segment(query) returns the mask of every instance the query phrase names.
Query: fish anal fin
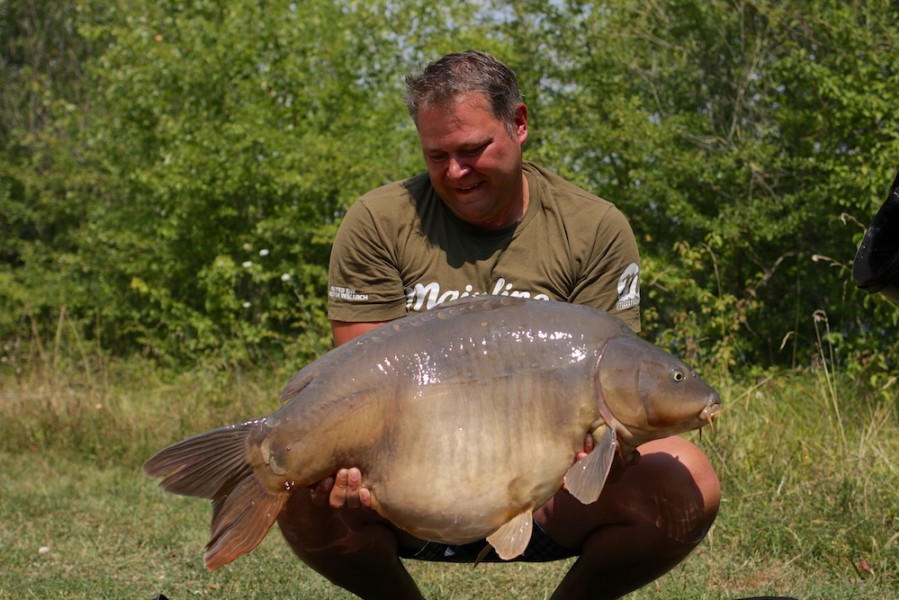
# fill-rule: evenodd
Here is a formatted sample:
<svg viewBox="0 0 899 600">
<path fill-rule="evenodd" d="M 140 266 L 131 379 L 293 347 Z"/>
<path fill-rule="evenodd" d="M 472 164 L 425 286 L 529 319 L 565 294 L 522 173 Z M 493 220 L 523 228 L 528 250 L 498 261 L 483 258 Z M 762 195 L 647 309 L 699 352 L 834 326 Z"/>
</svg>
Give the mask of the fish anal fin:
<svg viewBox="0 0 899 600">
<path fill-rule="evenodd" d="M 596 443 L 593 451 L 570 467 L 564 478 L 564 482 L 568 491 L 581 502 L 585 504 L 593 503 L 598 499 L 608 475 L 617 450 L 618 444 L 614 430 L 606 425 L 602 425 L 593 433 Z"/>
<path fill-rule="evenodd" d="M 503 525 L 487 538 L 487 540 L 502 560 L 510 560 L 522 554 L 530 541 L 533 524 L 532 509 L 527 509 L 514 517 Z"/>
</svg>

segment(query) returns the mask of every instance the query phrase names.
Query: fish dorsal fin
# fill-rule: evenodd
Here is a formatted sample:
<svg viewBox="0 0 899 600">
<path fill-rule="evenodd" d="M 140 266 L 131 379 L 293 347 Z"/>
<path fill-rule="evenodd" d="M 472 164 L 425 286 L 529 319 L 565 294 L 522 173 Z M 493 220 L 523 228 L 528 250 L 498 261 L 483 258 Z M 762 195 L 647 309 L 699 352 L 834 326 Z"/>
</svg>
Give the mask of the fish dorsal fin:
<svg viewBox="0 0 899 600">
<path fill-rule="evenodd" d="M 486 539 L 492 545 L 499 557 L 504 560 L 511 560 L 524 552 L 531 538 L 533 518 L 531 509 L 527 509 L 514 517 L 503 525 Z"/>
<path fill-rule="evenodd" d="M 596 444 L 593 451 L 570 467 L 564 478 L 564 482 L 569 492 L 580 501 L 585 504 L 593 503 L 598 499 L 607 477 L 617 450 L 618 444 L 614 430 L 606 425 L 601 425 L 594 433 Z"/>
</svg>

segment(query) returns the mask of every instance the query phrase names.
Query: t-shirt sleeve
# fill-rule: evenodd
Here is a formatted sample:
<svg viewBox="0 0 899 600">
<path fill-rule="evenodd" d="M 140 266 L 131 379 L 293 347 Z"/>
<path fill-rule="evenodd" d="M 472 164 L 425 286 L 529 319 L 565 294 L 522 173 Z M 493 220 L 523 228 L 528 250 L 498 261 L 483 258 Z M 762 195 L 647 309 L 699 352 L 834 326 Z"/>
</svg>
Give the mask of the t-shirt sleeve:
<svg viewBox="0 0 899 600">
<path fill-rule="evenodd" d="M 397 263 L 395 246 L 388 242 L 393 234 L 377 221 L 364 201 L 359 200 L 350 207 L 338 230 L 332 247 L 329 266 L 329 286 L 328 315 L 331 320 L 351 322 L 372 322 L 392 320 L 406 315 L 404 290 Z"/>
<path fill-rule="evenodd" d="M 633 232 L 625 216 L 614 205 L 610 205 L 598 225 L 593 223 L 594 234 L 583 237 L 591 241 L 584 249 L 580 275 L 569 300 L 574 303 L 584 304 L 605 310 L 621 319 L 635 331 L 640 331 L 640 292 L 639 285 L 640 263 L 638 248 Z"/>
</svg>

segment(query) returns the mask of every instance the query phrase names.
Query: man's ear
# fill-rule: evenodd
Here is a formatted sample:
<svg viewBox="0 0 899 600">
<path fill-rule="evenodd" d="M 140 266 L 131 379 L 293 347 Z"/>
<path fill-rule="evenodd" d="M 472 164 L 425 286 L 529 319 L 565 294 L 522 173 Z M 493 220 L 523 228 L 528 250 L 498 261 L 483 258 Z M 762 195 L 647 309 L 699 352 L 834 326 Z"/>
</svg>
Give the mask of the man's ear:
<svg viewBox="0 0 899 600">
<path fill-rule="evenodd" d="M 528 137 L 528 110 L 526 105 L 522 103 L 517 107 L 514 117 L 514 136 L 520 145 L 523 145 L 526 141 Z"/>
</svg>

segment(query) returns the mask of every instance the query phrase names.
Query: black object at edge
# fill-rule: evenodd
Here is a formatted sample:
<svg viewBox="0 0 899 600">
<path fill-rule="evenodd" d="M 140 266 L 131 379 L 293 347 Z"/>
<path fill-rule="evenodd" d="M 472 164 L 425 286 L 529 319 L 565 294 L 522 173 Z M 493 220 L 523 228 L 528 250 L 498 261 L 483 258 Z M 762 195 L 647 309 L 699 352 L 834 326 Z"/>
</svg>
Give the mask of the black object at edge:
<svg viewBox="0 0 899 600">
<path fill-rule="evenodd" d="M 853 270 L 853 275 L 858 287 L 871 294 L 880 293 L 899 303 L 899 174 L 897 174 L 886 200 L 877 213 L 867 230 L 856 255 Z"/>
</svg>

